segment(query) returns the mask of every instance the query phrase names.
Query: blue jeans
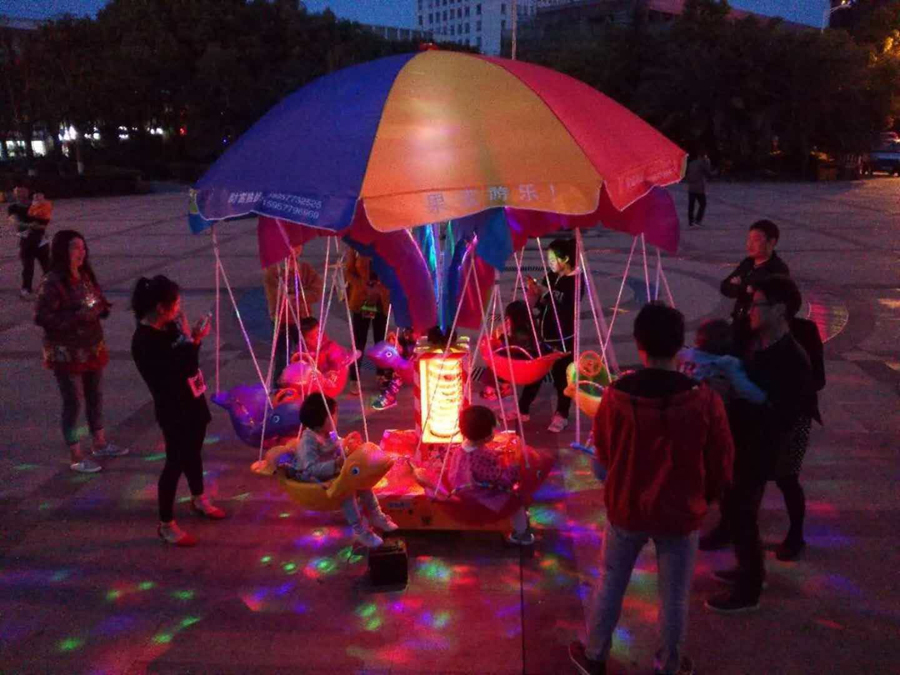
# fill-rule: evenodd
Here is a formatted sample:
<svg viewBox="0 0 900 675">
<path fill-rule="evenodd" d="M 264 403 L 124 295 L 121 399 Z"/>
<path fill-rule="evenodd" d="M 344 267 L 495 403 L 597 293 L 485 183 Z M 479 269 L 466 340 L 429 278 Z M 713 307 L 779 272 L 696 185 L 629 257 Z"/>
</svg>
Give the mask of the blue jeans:
<svg viewBox="0 0 900 675">
<path fill-rule="evenodd" d="M 623 599 L 638 555 L 646 543 L 652 539 L 656 549 L 658 573 L 658 591 L 662 607 L 659 618 L 662 647 L 656 652 L 655 667 L 659 672 L 676 673 L 679 667 L 682 655 L 681 650 L 686 632 L 689 593 L 698 541 L 698 531 L 685 535 L 658 535 L 642 532 L 632 532 L 607 523 L 602 548 L 602 577 L 591 600 L 588 617 L 588 639 L 586 651 L 590 659 L 605 661 L 609 654 L 614 630 L 620 617 Z"/>
</svg>

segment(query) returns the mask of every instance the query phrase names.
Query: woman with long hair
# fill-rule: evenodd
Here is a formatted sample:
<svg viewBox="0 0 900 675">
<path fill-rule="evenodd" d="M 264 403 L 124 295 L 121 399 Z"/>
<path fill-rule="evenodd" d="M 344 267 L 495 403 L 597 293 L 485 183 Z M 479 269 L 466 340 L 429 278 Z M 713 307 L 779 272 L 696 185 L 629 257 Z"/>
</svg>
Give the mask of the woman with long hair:
<svg viewBox="0 0 900 675">
<path fill-rule="evenodd" d="M 164 542 L 178 546 L 194 546 L 196 539 L 179 528 L 173 516 L 175 498 L 180 475 L 185 473 L 192 496 L 190 508 L 199 515 L 216 520 L 225 518 L 224 510 L 212 504 L 204 492 L 202 450 L 207 428 L 211 418 L 204 393 L 206 389 L 198 363 L 201 340 L 209 334 L 210 326 L 208 315 L 191 327 L 181 307 L 180 289 L 178 284 L 163 275 L 150 278 L 141 278 L 135 286 L 132 297 L 132 306 L 137 322 L 131 348 L 133 359 L 153 398 L 156 417 L 164 436 L 166 459 L 158 484 L 158 502 L 160 521 L 157 532 Z"/>
<path fill-rule="evenodd" d="M 76 424 L 80 409 L 79 381 L 83 392 L 88 425 L 93 441 L 93 455 L 110 457 L 127 454 L 128 449 L 115 446 L 107 441 L 104 430 L 101 382 L 103 371 L 109 360 L 101 323 L 109 314 L 112 305 L 105 298 L 90 264 L 88 248 L 84 237 L 75 230 L 60 230 L 52 240 L 50 269 L 41 283 L 36 304 L 35 323 L 44 329 L 43 352 L 44 365 L 54 373 L 62 398 L 62 428 L 65 441 L 70 451 L 71 469 L 85 474 L 101 471 L 101 466 L 82 451 Z"/>
</svg>

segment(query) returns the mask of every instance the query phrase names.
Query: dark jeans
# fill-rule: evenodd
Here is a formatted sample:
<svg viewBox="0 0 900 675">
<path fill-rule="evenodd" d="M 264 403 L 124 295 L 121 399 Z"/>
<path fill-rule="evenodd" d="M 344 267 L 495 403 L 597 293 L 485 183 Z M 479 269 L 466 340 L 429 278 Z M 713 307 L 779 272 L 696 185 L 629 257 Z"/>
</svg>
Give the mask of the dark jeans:
<svg viewBox="0 0 900 675">
<path fill-rule="evenodd" d="M 372 328 L 373 343 L 377 343 L 385 339 L 387 323 L 387 314 L 379 312 L 370 318 L 365 316 L 360 312 L 353 312 L 351 317 L 353 334 L 356 348 L 364 353 L 368 336 L 370 324 Z M 355 367 L 351 365 L 349 377 L 351 381 L 357 381 L 357 368 L 361 369 L 364 357 L 360 357 Z M 378 369 L 379 374 L 385 373 L 384 369 Z"/>
<path fill-rule="evenodd" d="M 80 398 L 77 381 L 81 380 L 89 430 L 93 434 L 103 429 L 102 412 L 103 399 L 101 390 L 102 370 L 92 371 L 79 374 L 71 374 L 56 369 L 54 373 L 62 398 L 62 431 L 67 445 L 72 445 L 78 441 L 77 430 L 77 422 L 80 410 Z"/>
<path fill-rule="evenodd" d="M 204 422 L 200 424 L 194 423 L 162 426 L 165 445 L 166 460 L 158 482 L 158 502 L 161 522 L 172 522 L 174 504 L 178 483 L 182 472 L 186 476 L 192 496 L 201 496 L 204 492 L 203 469 L 201 453 L 208 423 Z"/>
<path fill-rule="evenodd" d="M 43 272 L 46 273 L 49 268 L 50 261 L 49 246 L 43 242 L 43 231 L 29 229 L 26 236 L 20 240 L 20 259 L 22 263 L 22 289 L 31 293 L 36 259 L 39 263 Z"/>
<path fill-rule="evenodd" d="M 289 348 L 291 354 L 295 351 L 299 344 L 300 337 L 298 328 L 293 323 L 286 326 L 282 323 L 277 337 L 273 370 L 273 382 L 277 385 L 281 373 L 288 363 L 287 348 Z"/>
<path fill-rule="evenodd" d="M 724 517 L 731 524 L 739 574 L 735 591 L 740 596 L 752 601 L 758 600 L 762 590 L 762 584 L 765 576 L 764 557 L 758 522 L 759 512 L 766 484 L 765 478 L 748 477 L 738 478 L 728 493 L 723 503 Z"/>
<path fill-rule="evenodd" d="M 688 207 L 688 216 L 689 224 L 697 223 L 698 224 L 702 223 L 706 208 L 707 200 L 705 193 L 689 193 L 688 198 L 689 202 Z M 700 205 L 695 217 L 694 212 L 697 205 Z"/>
<path fill-rule="evenodd" d="M 571 403 L 571 399 L 563 393 L 567 386 L 566 370 L 569 364 L 573 363 L 574 357 L 570 355 L 556 361 L 551 371 L 553 382 L 557 395 L 556 412 L 564 418 L 568 419 Z M 519 410 L 521 414 L 528 414 L 531 406 L 536 398 L 542 383 L 543 379 L 523 387 L 519 400 Z M 571 345 L 566 345 L 566 351 L 571 351 Z"/>
</svg>

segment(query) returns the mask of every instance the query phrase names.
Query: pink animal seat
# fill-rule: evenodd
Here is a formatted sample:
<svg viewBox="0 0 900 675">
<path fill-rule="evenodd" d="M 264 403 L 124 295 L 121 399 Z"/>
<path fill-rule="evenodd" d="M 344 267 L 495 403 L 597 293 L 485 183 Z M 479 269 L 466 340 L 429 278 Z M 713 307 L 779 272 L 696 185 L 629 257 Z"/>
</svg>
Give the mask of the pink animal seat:
<svg viewBox="0 0 900 675">
<path fill-rule="evenodd" d="M 487 339 L 483 339 L 480 345 L 480 353 L 487 366 L 493 370 L 498 378 L 511 382 L 515 381 L 516 386 L 520 386 L 532 384 L 541 380 L 550 372 L 556 361 L 567 356 L 566 352 L 553 352 L 537 357 L 532 357 L 525 349 L 516 346 L 510 347 L 510 353 L 506 353 L 506 348 L 500 342 L 500 347 L 491 352 L 492 342 Z"/>
</svg>

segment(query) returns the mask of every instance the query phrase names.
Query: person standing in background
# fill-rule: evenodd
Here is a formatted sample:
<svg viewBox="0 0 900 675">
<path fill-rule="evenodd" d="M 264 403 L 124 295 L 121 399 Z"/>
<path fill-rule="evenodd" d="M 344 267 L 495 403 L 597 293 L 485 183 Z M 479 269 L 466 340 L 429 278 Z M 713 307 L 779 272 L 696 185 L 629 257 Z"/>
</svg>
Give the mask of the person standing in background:
<svg viewBox="0 0 900 675">
<path fill-rule="evenodd" d="M 686 171 L 685 178 L 688 184 L 688 219 L 689 227 L 700 226 L 704 217 L 707 203 L 706 190 L 707 180 L 714 175 L 710 160 L 705 149 L 701 147 L 693 157 L 689 160 Z M 695 216 L 695 206 L 698 207 Z"/>
<path fill-rule="evenodd" d="M 30 201 L 28 189 L 23 187 L 16 187 L 13 191 L 13 202 L 6 208 L 10 225 L 15 228 L 19 240 L 20 259 L 22 263 L 22 285 L 19 298 L 26 301 L 34 300 L 32 290 L 35 261 L 39 262 L 43 273 L 47 272 L 50 266 L 50 249 L 44 238 L 52 213 L 52 202 L 45 199 L 43 194 L 37 193 Z"/>
<path fill-rule="evenodd" d="M 364 353 L 370 325 L 372 329 L 373 343 L 377 343 L 385 339 L 390 301 L 388 289 L 381 283 L 374 271 L 371 259 L 360 255 L 353 249 L 349 249 L 346 257 L 345 268 L 347 291 L 347 299 L 350 310 L 355 348 Z M 351 367 L 349 376 L 354 385 L 350 394 L 359 394 L 358 374 L 357 369 L 362 369 L 362 356 L 355 365 Z M 381 385 L 385 385 L 385 380 L 389 377 L 388 370 L 378 369 L 377 373 Z"/>
</svg>

